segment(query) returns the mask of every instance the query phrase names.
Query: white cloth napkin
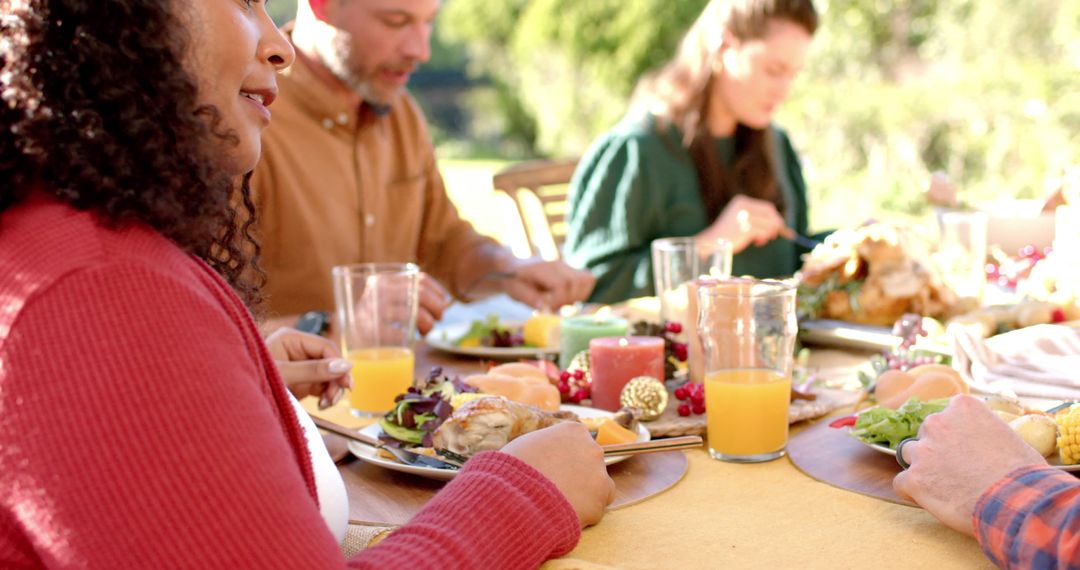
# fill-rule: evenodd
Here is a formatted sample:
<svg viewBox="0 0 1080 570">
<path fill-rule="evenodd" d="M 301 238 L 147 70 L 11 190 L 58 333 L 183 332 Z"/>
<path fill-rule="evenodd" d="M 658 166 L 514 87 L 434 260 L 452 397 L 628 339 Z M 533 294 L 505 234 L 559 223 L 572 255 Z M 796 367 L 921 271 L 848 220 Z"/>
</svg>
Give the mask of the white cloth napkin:
<svg viewBox="0 0 1080 570">
<path fill-rule="evenodd" d="M 349 521 L 349 505 L 346 488 L 342 477 L 328 451 L 317 427 L 298 400 L 290 394 L 290 398 L 299 422 L 305 434 L 312 460 L 312 465 L 321 515 L 340 545 L 344 541 Z"/>
<path fill-rule="evenodd" d="M 951 325 L 949 332 L 953 342 L 953 364 L 973 389 L 979 392 L 995 394 L 1011 392 L 1020 397 L 1039 398 L 1054 400 L 1080 400 L 1080 322 L 1052 325 L 1039 325 L 1020 329 L 986 339 L 982 336 L 978 326 Z"/>
</svg>

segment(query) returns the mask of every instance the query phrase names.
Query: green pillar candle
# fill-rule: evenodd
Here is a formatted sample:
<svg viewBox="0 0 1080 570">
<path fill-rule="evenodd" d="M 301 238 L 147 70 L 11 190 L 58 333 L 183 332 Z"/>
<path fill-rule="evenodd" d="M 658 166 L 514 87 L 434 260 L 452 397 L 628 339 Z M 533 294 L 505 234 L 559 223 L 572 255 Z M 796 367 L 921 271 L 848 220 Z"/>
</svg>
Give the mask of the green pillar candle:
<svg viewBox="0 0 1080 570">
<path fill-rule="evenodd" d="M 560 367 L 565 369 L 576 354 L 589 348 L 589 342 L 594 338 L 618 336 L 625 336 L 628 331 L 628 324 L 625 319 L 609 316 L 589 315 L 567 318 L 562 320 L 560 330 Z"/>
</svg>

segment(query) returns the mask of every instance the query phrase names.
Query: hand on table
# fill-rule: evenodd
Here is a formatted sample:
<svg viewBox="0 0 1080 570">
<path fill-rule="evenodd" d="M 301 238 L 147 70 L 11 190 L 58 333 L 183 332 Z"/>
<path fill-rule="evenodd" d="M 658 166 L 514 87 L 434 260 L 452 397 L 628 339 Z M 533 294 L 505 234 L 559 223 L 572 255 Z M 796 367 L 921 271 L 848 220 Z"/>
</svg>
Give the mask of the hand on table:
<svg viewBox="0 0 1080 570">
<path fill-rule="evenodd" d="M 595 284 L 596 279 L 590 272 L 572 268 L 561 261 L 533 261 L 523 263 L 514 268 L 512 276 L 505 279 L 504 288 L 507 294 L 519 301 L 538 309 L 554 310 L 560 307 L 587 299 Z"/>
<path fill-rule="evenodd" d="M 378 279 L 370 278 L 363 291 L 353 305 L 353 313 L 349 330 L 345 332 L 335 315 L 331 327 L 331 337 L 347 332 L 349 340 L 363 344 L 374 343 L 378 340 L 384 343 L 405 344 L 412 340 L 404 337 L 405 329 L 401 324 L 407 321 L 412 300 L 409 295 L 413 290 L 407 276 L 397 275 Z M 425 273 L 420 273 L 415 291 L 416 297 L 416 329 L 422 335 L 427 334 L 441 318 L 450 301 L 450 295 L 436 279 Z"/>
<path fill-rule="evenodd" d="M 733 253 L 741 252 L 751 244 L 762 246 L 779 236 L 789 232 L 784 219 L 777 210 L 774 203 L 742 195 L 736 195 L 726 206 L 714 222 L 696 237 L 711 240 L 719 238 L 728 240 L 733 245 Z"/>
<path fill-rule="evenodd" d="M 341 358 L 338 348 L 329 339 L 283 327 L 270 335 L 265 342 L 270 353 L 276 364 L 286 386 L 298 399 L 311 395 L 319 396 L 321 408 L 325 408 L 337 402 L 344 393 L 345 389 L 353 386 L 350 375 L 351 363 L 347 360 Z"/>
<path fill-rule="evenodd" d="M 977 501 L 984 491 L 1014 469 L 1029 464 L 1046 464 L 1045 459 L 1022 439 L 981 401 L 970 396 L 956 396 L 944 411 L 927 417 L 920 427 L 918 440 L 903 444 L 903 457 L 911 466 L 894 479 L 894 489 L 903 496 L 908 496 L 948 526 L 962 533 L 973 535 L 972 519 Z"/>
<path fill-rule="evenodd" d="M 502 448 L 501 452 L 514 456 L 535 468 L 556 486 L 573 506 L 583 527 L 598 523 L 602 519 L 606 506 L 614 500 L 615 486 L 607 472 L 602 449 L 593 439 L 584 425 L 576 422 L 562 422 L 550 427 L 532 432 L 515 439 Z"/>
</svg>

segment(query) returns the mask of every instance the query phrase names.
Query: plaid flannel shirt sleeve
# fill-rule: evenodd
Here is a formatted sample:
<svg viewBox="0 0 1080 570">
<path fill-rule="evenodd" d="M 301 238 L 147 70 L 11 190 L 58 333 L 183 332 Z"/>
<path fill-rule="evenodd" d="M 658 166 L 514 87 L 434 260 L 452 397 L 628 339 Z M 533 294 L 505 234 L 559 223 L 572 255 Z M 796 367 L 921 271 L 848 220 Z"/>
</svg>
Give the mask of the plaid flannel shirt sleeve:
<svg viewBox="0 0 1080 570">
<path fill-rule="evenodd" d="M 976 506 L 973 521 L 976 537 L 987 556 L 998 566 L 1004 568 L 1037 568 L 1080 569 L 1080 480 L 1070 474 L 1051 467 L 1032 465 L 1016 469 L 988 489 L 980 498 Z"/>
</svg>

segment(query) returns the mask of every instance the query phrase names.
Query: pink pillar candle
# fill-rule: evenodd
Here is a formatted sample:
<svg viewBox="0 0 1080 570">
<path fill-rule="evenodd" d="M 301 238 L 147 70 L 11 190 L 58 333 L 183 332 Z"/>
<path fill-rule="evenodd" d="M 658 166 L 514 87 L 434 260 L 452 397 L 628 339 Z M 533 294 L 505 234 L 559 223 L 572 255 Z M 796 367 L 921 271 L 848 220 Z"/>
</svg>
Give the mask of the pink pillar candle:
<svg viewBox="0 0 1080 570">
<path fill-rule="evenodd" d="M 591 392 L 592 403 L 594 407 L 614 412 L 620 408 L 620 395 L 623 388 L 631 379 L 640 376 L 650 376 L 664 381 L 664 342 L 662 338 L 653 337 L 629 336 L 627 337 L 607 337 L 592 339 L 589 345 L 592 381 Z"/>
</svg>

